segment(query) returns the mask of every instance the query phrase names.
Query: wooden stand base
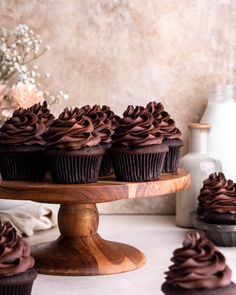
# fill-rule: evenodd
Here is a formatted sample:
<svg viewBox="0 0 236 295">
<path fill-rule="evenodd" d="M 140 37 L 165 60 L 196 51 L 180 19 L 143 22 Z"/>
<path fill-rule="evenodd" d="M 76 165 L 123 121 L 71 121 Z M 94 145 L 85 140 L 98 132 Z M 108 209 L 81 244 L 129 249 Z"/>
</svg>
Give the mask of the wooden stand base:
<svg viewBox="0 0 236 295">
<path fill-rule="evenodd" d="M 32 253 L 36 261 L 36 268 L 39 273 L 55 275 L 96 275 L 120 273 L 137 269 L 143 266 L 147 260 L 144 254 L 134 247 L 124 244 L 103 240 L 97 233 L 99 215 L 95 204 L 81 204 L 77 205 L 61 205 L 58 216 L 58 220 L 61 236 L 55 241 L 34 246 Z"/>
</svg>

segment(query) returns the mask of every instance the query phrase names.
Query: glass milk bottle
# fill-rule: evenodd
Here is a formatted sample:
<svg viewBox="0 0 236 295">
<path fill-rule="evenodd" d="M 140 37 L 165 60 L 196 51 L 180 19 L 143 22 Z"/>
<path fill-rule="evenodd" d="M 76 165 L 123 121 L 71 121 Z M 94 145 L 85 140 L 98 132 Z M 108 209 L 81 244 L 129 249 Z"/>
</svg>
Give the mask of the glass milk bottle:
<svg viewBox="0 0 236 295">
<path fill-rule="evenodd" d="M 191 183 L 189 188 L 180 192 L 176 193 L 176 225 L 183 227 L 193 227 L 191 219 L 191 212 L 196 211 L 198 204 L 198 196 L 204 180 L 212 173 L 221 171 L 221 165 L 219 161 L 209 156 L 209 135 L 210 125 L 208 124 L 192 123 L 194 124 L 189 124 L 190 134 L 190 140 L 189 153 L 183 157 L 180 161 L 179 167 L 183 168 L 191 173 Z"/>
<path fill-rule="evenodd" d="M 236 182 L 236 172 L 235 153 L 236 135 L 235 137 L 236 115 L 236 85 L 217 85 L 209 88 L 209 99 L 207 107 L 203 116 L 201 122 L 209 123 L 211 125 L 210 136 L 210 154 L 214 157 L 219 159 L 222 165 L 223 172 L 225 173 L 226 177 L 231 179 Z"/>
</svg>

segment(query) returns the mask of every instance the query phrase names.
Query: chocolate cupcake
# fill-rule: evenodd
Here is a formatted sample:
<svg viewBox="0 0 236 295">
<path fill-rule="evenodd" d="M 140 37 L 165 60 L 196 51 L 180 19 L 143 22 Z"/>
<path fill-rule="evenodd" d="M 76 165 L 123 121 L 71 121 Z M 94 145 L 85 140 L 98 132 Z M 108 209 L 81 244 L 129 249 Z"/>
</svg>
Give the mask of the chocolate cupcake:
<svg viewBox="0 0 236 295">
<path fill-rule="evenodd" d="M 100 166 L 103 154 L 104 154 L 104 147 L 100 145 L 101 139 L 100 135 L 94 131 L 94 127 L 90 119 L 78 112 L 78 109 L 70 110 L 66 107 L 63 112 L 59 116 L 59 118 L 55 120 L 45 135 L 45 138 L 47 142 L 47 146 L 46 153 L 53 182 L 60 183 L 83 183 L 96 182 L 99 174 Z"/>
<path fill-rule="evenodd" d="M 206 237 L 203 233 L 196 232 L 192 234 L 187 234 L 187 235 L 183 243 L 183 247 L 174 251 L 172 259 L 173 265 L 171 265 L 166 273 L 165 283 L 162 286 L 163 293 L 167 295 L 193 295 L 197 294 L 208 295 L 231 295 L 236 294 L 236 285 L 231 280 L 232 273 L 230 268 L 226 264 L 224 255 L 216 249 L 213 243 L 209 240 Z"/>
<path fill-rule="evenodd" d="M 208 179 L 204 180 L 198 199 L 199 202 L 197 211 L 199 215 L 204 217 L 204 221 L 211 223 L 236 224 L 236 186 L 232 180 L 227 180 L 222 172 L 218 173 L 213 173 L 209 175 Z"/>
<path fill-rule="evenodd" d="M 114 170 L 112 164 L 111 157 L 109 153 L 109 149 L 111 146 L 111 137 L 114 133 L 114 131 L 117 126 L 117 118 L 118 118 L 110 108 L 110 107 L 106 106 L 102 106 L 102 109 L 99 105 L 95 105 L 92 107 L 91 106 L 87 105 L 80 109 L 80 112 L 86 116 L 90 118 L 94 126 L 94 130 L 100 135 L 101 139 L 101 143 L 105 149 L 107 151 L 106 152 L 103 157 L 100 169 L 100 171 L 99 175 L 102 176 L 106 176 L 110 175 L 114 173 Z"/>
<path fill-rule="evenodd" d="M 179 164 L 180 154 L 180 149 L 183 145 L 183 141 L 180 139 L 182 134 L 180 130 L 176 127 L 175 122 L 170 116 L 164 109 L 163 105 L 160 103 L 155 102 L 151 102 L 147 104 L 146 109 L 152 114 L 154 118 L 158 123 L 160 127 L 160 131 L 162 134 L 164 138 L 163 143 L 164 143 L 168 146 L 169 150 L 165 158 L 165 162 L 164 163 L 162 172 L 167 173 L 176 172 Z"/>
<path fill-rule="evenodd" d="M 30 295 L 31 293 L 33 283 L 37 276 L 37 271 L 33 268 L 34 264 L 34 260 L 30 253 L 30 247 L 21 237 L 17 235 L 16 231 L 9 222 L 4 223 L 0 223 L 0 295 Z"/>
<path fill-rule="evenodd" d="M 159 180 L 164 161 L 168 148 L 163 142 L 163 137 L 160 131 L 158 123 L 154 119 L 151 113 L 150 113 L 143 107 L 138 107 L 128 106 L 127 110 L 123 113 L 124 117 L 119 121 L 119 125 L 112 138 L 113 140 L 113 145 L 111 149 L 111 155 L 115 173 L 117 180 L 124 181 L 130 181 L 135 182 L 144 181 Z"/>
<path fill-rule="evenodd" d="M 53 114 L 51 114 L 49 109 L 48 108 L 47 103 L 45 100 L 42 104 L 40 103 L 35 104 L 29 108 L 29 110 L 38 116 L 39 120 L 41 120 L 44 124 L 46 128 L 47 131 L 49 127 L 50 127 L 53 122 L 55 118 Z"/>
<path fill-rule="evenodd" d="M 114 174 L 114 170 L 110 153 L 108 149 L 103 157 L 100 170 L 100 176 L 109 176 L 113 174 Z M 115 115 L 113 111 L 111 110 L 109 106 L 103 105 L 101 109 L 107 116 L 111 122 L 111 136 L 113 135 L 115 130 L 118 126 L 118 122 L 120 118 L 119 116 Z M 108 143 L 112 143 L 111 137 L 110 138 L 110 142 Z"/>
<path fill-rule="evenodd" d="M 42 138 L 46 128 L 43 122 L 39 119 L 37 115 L 33 113 L 28 109 L 20 108 L 14 112 L 12 117 L 6 121 L 0 129 L 0 170 L 2 178 L 6 180 L 42 180 L 45 176 L 45 168 L 44 164 L 43 151 L 45 147 L 45 140 Z"/>
<path fill-rule="evenodd" d="M 197 217 L 194 221 L 194 225 L 205 232 L 208 238 L 212 240 L 216 245 L 229 247 L 236 246 L 236 186 L 232 180 L 226 180 L 226 179 L 223 173 L 213 173 L 204 181 L 203 186 L 200 191 L 200 194 L 198 198 L 199 202 L 197 213 L 198 213 Z"/>
</svg>

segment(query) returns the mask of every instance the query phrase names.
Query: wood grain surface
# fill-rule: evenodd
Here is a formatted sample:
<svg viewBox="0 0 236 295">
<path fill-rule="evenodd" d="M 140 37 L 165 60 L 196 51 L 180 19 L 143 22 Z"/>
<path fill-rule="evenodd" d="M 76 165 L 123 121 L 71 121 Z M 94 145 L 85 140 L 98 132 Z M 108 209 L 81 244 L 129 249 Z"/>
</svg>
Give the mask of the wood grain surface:
<svg viewBox="0 0 236 295">
<path fill-rule="evenodd" d="M 39 273 L 55 275 L 63 275 L 67 276 L 80 275 L 97 275 L 119 273 L 134 270 L 143 266 L 146 262 L 146 258 L 142 252 L 131 246 L 124 244 L 103 240 L 97 233 L 99 217 L 96 205 L 92 204 L 81 204 L 77 205 L 61 205 L 58 216 L 59 229 L 62 235 L 56 241 L 40 244 L 33 247 L 32 252 L 36 262 L 36 268 Z"/>
<path fill-rule="evenodd" d="M 7 199 L 29 200 L 41 202 L 67 204 L 83 204 L 107 202 L 123 199 L 138 198 L 160 196 L 170 194 L 187 188 L 190 184 L 190 174 L 184 170 L 178 168 L 178 172 L 174 173 L 162 174 L 160 180 L 148 182 L 117 182 L 114 177 L 108 177 L 100 178 L 97 183 L 83 184 L 55 184 L 49 181 L 41 182 L 4 181 L 0 181 L 0 198 Z"/>
</svg>

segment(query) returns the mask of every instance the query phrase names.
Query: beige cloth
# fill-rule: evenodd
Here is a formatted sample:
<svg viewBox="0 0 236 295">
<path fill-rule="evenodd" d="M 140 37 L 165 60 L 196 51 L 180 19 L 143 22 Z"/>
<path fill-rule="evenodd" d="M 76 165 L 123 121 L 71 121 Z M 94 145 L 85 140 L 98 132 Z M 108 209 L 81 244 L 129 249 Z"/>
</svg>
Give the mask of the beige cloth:
<svg viewBox="0 0 236 295">
<path fill-rule="evenodd" d="M 33 203 L 29 204 L 20 206 L 6 210 L 0 210 L 0 220 L 9 221 L 12 223 L 20 234 L 24 234 L 27 236 L 32 236 L 34 233 L 36 231 L 49 229 L 57 225 L 57 216 L 59 205 Z"/>
</svg>

